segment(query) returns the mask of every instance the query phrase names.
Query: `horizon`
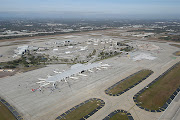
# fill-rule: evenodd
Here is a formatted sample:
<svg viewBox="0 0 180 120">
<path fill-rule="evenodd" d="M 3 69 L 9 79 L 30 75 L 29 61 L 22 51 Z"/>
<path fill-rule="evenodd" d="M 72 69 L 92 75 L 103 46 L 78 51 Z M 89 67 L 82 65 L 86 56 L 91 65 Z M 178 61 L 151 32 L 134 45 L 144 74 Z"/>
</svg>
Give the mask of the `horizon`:
<svg viewBox="0 0 180 120">
<path fill-rule="evenodd" d="M 30 0 L 32 1 L 24 0 L 20 0 L 16 1 L 12 0 L 1 0 L 0 9 L 0 17 L 25 17 L 50 18 L 48 17 L 57 18 L 74 18 L 72 17 L 79 18 L 132 18 L 152 18 L 157 19 L 157 18 L 161 19 L 165 18 L 165 19 L 169 18 L 170 19 L 180 19 L 180 10 L 179 12 L 180 5 L 180 1 L 178 0 L 153 0 L 149 1 L 137 0 L 129 0 L 125 1 L 121 0 L 97 0 L 99 1 L 91 0 L 92 1 L 84 0 L 75 0 L 77 1 L 69 0 L 65 1 L 59 0 Z"/>
<path fill-rule="evenodd" d="M 56 12 L 32 12 L 28 11 L 30 12 L 0 12 L 0 19 L 14 18 L 21 19 L 25 18 L 26 19 L 88 19 L 94 19 L 98 20 L 99 19 L 111 20 L 132 19 L 138 19 L 143 20 L 150 19 L 154 20 L 155 19 L 175 19 L 179 20 L 180 18 L 180 14 L 116 14 L 98 13 L 93 13 L 87 12 L 89 13 L 83 12 L 72 12 L 68 11 Z"/>
</svg>

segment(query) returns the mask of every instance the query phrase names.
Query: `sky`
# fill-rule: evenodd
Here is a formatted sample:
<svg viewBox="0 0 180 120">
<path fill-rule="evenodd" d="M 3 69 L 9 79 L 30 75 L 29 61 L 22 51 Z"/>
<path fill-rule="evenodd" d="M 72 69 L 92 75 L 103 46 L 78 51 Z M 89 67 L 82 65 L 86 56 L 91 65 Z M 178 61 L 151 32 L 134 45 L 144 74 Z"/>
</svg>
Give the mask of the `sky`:
<svg viewBox="0 0 180 120">
<path fill-rule="evenodd" d="M 28 12 L 47 13 L 68 12 L 82 13 L 93 14 L 121 14 L 126 15 L 131 14 L 129 15 L 142 14 L 158 14 L 167 15 L 176 14 L 180 15 L 180 0 L 0 0 L 0 12 Z"/>
</svg>

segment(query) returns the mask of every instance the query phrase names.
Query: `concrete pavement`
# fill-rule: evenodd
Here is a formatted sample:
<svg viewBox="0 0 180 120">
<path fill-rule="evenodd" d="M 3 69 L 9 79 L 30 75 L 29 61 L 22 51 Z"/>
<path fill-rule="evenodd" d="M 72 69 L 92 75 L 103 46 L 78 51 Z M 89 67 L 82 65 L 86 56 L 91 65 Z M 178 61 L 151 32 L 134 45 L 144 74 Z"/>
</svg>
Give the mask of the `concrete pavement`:
<svg viewBox="0 0 180 120">
<path fill-rule="evenodd" d="M 115 110 L 120 109 L 126 110 L 132 115 L 135 120 L 156 120 L 160 117 L 162 113 L 153 113 L 145 111 L 136 106 L 133 100 L 133 96 L 139 91 L 169 68 L 176 63 L 180 61 L 180 58 L 172 59 L 171 57 L 173 52 L 177 50 L 177 49 L 168 45 L 168 43 L 155 43 L 163 49 L 158 55 L 157 53 L 158 58 L 153 61 L 147 60 L 137 61 L 133 61 L 127 57 L 114 57 L 101 62 L 112 65 L 106 71 L 106 69 L 99 71 L 97 70 L 93 73 L 86 73 L 88 77 L 77 76 L 80 78 L 77 80 L 68 80 L 71 87 L 67 84 L 59 82 L 58 89 L 53 92 L 51 92 L 49 88 L 46 88 L 42 91 L 32 92 L 31 89 L 39 86 L 35 83 L 39 80 L 36 79 L 40 77 L 44 78 L 47 77 L 47 74 L 53 74 L 53 70 L 57 68 L 61 70 L 67 69 L 71 66 L 65 65 L 54 65 L 25 73 L 21 73 L 14 76 L 3 78 L 0 79 L 0 95 L 16 108 L 23 116 L 25 120 L 54 120 L 55 118 L 71 108 L 82 102 L 91 98 L 97 98 L 101 99 L 105 102 L 105 106 L 99 111 L 89 118 L 87 120 L 101 120 L 109 114 Z M 104 91 L 109 87 L 126 77 L 142 69 L 150 69 L 154 71 L 152 75 L 141 83 L 120 96 L 108 96 Z"/>
</svg>

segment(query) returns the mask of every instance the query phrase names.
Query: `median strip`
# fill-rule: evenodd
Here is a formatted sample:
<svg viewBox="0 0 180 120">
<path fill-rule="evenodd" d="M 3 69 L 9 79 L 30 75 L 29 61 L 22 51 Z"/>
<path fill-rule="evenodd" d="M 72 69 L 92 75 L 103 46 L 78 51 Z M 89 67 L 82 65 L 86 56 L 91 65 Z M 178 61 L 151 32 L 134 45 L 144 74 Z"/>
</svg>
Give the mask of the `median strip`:
<svg viewBox="0 0 180 120">
<path fill-rule="evenodd" d="M 91 99 L 85 101 L 79 104 L 67 111 L 56 118 L 56 120 L 84 120 L 88 118 L 94 114 L 103 107 L 104 107 L 105 103 L 103 100 L 95 98 L 91 98 Z"/>
<path fill-rule="evenodd" d="M 173 53 L 175 56 L 180 56 L 180 51 L 175 51 L 177 52 Z"/>
<path fill-rule="evenodd" d="M 180 90 L 180 62 L 178 62 L 178 63 L 174 65 L 165 72 L 162 74 L 148 85 L 140 91 L 133 97 L 134 101 L 138 107 L 147 111 L 154 112 L 160 112 L 165 110 L 175 97 L 178 93 Z"/>
<path fill-rule="evenodd" d="M 112 86 L 105 90 L 105 93 L 111 96 L 118 96 L 124 93 L 137 85 L 150 76 L 153 72 L 154 71 L 144 69 L 142 70 L 137 72 L 133 74 L 118 82 Z"/>
<path fill-rule="evenodd" d="M 128 111 L 120 110 L 115 110 L 115 111 L 111 113 L 102 120 L 134 120 L 130 113 L 126 112 Z"/>
<path fill-rule="evenodd" d="M 17 120 L 23 120 L 22 116 L 17 111 L 13 106 L 10 105 L 7 101 L 0 97 L 0 101 L 3 104 L 3 106 L 0 106 L 0 107 L 7 107 L 8 109 L 11 113 L 8 113 L 8 111 L 6 111 L 7 113 L 4 113 L 7 114 L 8 116 L 7 115 L 5 119 L 10 119 L 13 120 L 13 119 L 17 119 Z M 3 116 L 0 116 L 0 119 L 1 119 L 1 117 L 2 117 L 3 120 Z M 14 115 L 14 117 L 11 115 L 11 113 Z M 4 110 L 3 112 L 5 112 Z M 15 118 L 14 118 L 15 117 Z"/>
</svg>

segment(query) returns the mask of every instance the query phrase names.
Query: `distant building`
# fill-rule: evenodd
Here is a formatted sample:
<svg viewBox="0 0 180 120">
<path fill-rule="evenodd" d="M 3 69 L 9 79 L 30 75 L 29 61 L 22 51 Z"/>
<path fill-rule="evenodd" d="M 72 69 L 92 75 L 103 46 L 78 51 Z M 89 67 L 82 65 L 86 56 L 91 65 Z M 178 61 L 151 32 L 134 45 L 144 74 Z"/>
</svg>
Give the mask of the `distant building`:
<svg viewBox="0 0 180 120">
<path fill-rule="evenodd" d="M 20 46 L 15 50 L 14 51 L 16 55 L 21 55 L 27 52 L 28 51 L 33 51 L 38 50 L 38 47 L 31 46 L 25 45 L 24 46 Z"/>
<path fill-rule="evenodd" d="M 44 51 L 49 49 L 46 47 L 40 47 L 39 46 L 38 51 Z"/>
</svg>

